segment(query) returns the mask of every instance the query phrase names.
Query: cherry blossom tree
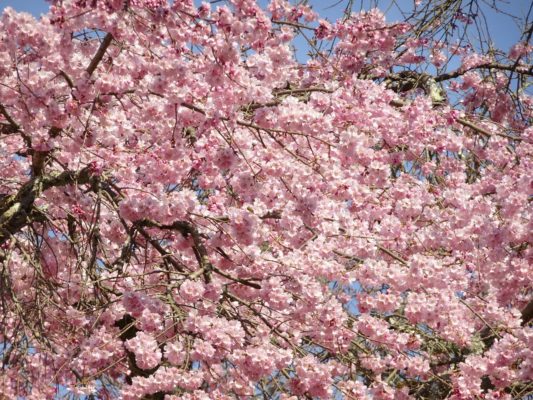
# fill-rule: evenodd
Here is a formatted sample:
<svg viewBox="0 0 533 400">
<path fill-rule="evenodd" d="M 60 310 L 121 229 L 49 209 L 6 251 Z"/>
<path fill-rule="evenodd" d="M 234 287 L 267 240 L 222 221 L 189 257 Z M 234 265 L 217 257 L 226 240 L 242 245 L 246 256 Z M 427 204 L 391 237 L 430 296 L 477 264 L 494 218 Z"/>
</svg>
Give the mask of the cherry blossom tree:
<svg viewBox="0 0 533 400">
<path fill-rule="evenodd" d="M 378 9 L 346 14 L 336 22 L 323 19 L 308 6 L 273 0 L 266 5 L 250 0 L 198 4 L 190 0 L 56 0 L 40 20 L 7 7 L 0 19 L 0 312 L 0 398 L 5 399 L 319 399 L 520 399 L 533 391 L 532 265 L 533 101 L 528 92 L 533 26 L 530 21 L 521 40 L 506 53 L 451 40 L 454 32 L 477 18 L 457 1 L 416 1 L 407 22 L 388 23 Z M 298 62 L 293 47 L 296 36 L 307 41 L 310 58 Z"/>
</svg>

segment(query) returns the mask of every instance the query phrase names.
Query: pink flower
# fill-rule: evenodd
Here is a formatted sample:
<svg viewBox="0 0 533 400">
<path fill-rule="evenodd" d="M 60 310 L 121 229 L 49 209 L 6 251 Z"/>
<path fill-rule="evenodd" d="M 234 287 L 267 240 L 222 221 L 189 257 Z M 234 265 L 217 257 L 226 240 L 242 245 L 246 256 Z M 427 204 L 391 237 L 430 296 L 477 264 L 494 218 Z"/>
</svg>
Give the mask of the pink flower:
<svg viewBox="0 0 533 400">
<path fill-rule="evenodd" d="M 126 341 L 125 344 L 126 349 L 127 349 L 135 354 L 135 362 L 139 368 L 147 370 L 154 368 L 160 363 L 162 355 L 158 343 L 153 336 L 140 331 L 136 335 L 135 337 Z"/>
<path fill-rule="evenodd" d="M 183 345 L 180 341 L 174 341 L 165 345 L 165 358 L 173 365 L 178 366 L 183 363 L 186 358 L 186 352 Z"/>
<path fill-rule="evenodd" d="M 179 288 L 179 293 L 181 298 L 187 302 L 194 302 L 202 298 L 205 292 L 205 288 L 203 284 L 199 281 L 185 280 Z"/>
</svg>

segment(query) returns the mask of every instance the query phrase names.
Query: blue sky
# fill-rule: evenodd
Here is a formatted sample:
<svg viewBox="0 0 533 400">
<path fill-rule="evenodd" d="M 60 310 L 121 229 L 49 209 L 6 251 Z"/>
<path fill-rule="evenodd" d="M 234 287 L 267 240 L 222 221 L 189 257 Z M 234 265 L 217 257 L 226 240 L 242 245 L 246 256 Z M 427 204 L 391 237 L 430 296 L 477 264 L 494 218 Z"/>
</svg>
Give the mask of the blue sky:
<svg viewBox="0 0 533 400">
<path fill-rule="evenodd" d="M 520 38 L 520 32 L 518 27 L 512 18 L 495 12 L 485 5 L 483 9 L 487 19 L 487 23 L 493 34 L 492 38 L 499 49 L 507 50 Z M 371 8 L 374 4 L 379 3 L 381 9 L 386 12 L 387 18 L 390 22 L 401 20 L 402 17 L 396 5 L 400 5 L 405 11 L 410 9 L 413 4 L 413 0 L 382 0 L 378 2 L 375 0 L 356 0 L 354 3 L 354 10 L 365 9 Z M 0 0 L 0 11 L 9 6 L 19 11 L 24 11 L 29 12 L 38 17 L 48 10 L 48 3 L 44 0 Z M 329 20 L 334 20 L 341 16 L 347 0 L 310 0 L 309 2 L 318 13 L 323 17 Z M 509 14 L 523 17 L 526 15 L 531 4 L 531 0 L 496 0 L 499 7 Z M 261 5 L 267 3 L 267 0 L 260 0 Z M 465 0 L 464 3 L 469 3 Z"/>
</svg>

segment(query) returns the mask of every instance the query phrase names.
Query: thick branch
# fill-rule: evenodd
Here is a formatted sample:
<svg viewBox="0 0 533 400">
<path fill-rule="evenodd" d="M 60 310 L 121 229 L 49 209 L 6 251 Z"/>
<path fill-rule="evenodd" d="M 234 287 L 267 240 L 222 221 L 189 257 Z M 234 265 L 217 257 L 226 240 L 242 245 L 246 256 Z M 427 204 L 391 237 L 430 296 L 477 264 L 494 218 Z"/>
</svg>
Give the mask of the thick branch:
<svg viewBox="0 0 533 400">
<path fill-rule="evenodd" d="M 533 318 L 533 301 L 532 299 L 522 311 L 522 326 L 524 326 L 530 322 Z"/>
<path fill-rule="evenodd" d="M 185 237 L 192 237 L 194 244 L 192 248 L 201 270 L 205 272 L 204 276 L 209 283 L 209 277 L 210 265 L 208 261 L 208 253 L 201 240 L 200 235 L 196 228 L 186 221 L 176 221 L 169 225 L 163 225 L 151 220 L 145 219 L 135 223 L 139 228 L 144 237 L 148 239 L 149 237 L 148 233 L 142 230 L 142 226 L 151 227 L 155 227 L 159 229 L 170 230 L 176 230 L 181 233 Z M 161 254 L 172 260 L 171 254 L 167 252 L 155 241 L 155 245 L 151 240 L 150 242 L 156 249 Z M 183 271 L 182 267 L 179 271 Z"/>
<path fill-rule="evenodd" d="M 96 53 L 86 70 L 86 71 L 90 77 L 96 69 L 98 65 L 102 59 L 113 38 L 112 34 L 111 33 L 107 33 L 99 47 Z"/>
<path fill-rule="evenodd" d="M 14 131 L 18 131 L 20 128 L 18 124 L 13 120 L 5 108 L 3 104 L 0 104 L 0 113 L 9 123 L 9 124 Z"/>
<path fill-rule="evenodd" d="M 11 235 L 13 235 L 32 222 L 38 213 L 34 208 L 34 202 L 44 191 L 52 187 L 63 186 L 74 183 L 83 184 L 87 184 L 98 177 L 93 177 L 88 167 L 78 171 L 67 171 L 40 177 L 35 177 L 24 184 L 16 194 L 4 197 L 0 202 L 0 245 L 6 242 Z"/>
</svg>

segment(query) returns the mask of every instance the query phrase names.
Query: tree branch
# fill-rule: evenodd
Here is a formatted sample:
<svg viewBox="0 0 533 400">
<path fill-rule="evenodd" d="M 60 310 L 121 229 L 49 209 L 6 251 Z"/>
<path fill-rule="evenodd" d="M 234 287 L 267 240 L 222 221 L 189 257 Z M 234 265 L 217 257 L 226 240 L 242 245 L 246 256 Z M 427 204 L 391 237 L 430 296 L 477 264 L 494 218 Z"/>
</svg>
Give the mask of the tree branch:
<svg viewBox="0 0 533 400">
<path fill-rule="evenodd" d="M 11 235 L 13 235 L 32 222 L 38 213 L 34 208 L 34 202 L 43 192 L 52 187 L 63 186 L 74 183 L 83 184 L 89 183 L 94 179 L 98 179 L 98 176 L 93 176 L 89 168 L 89 166 L 79 171 L 65 171 L 61 173 L 52 174 L 45 176 L 34 177 L 23 185 L 16 194 L 7 196 L 1 199 L 0 204 L 0 245 L 6 242 Z"/>
<path fill-rule="evenodd" d="M 445 73 L 437 76 L 433 79 L 437 82 L 440 82 L 456 78 L 463 75 L 467 72 L 472 70 L 481 69 L 492 69 L 509 71 L 514 72 L 525 75 L 533 76 L 533 65 L 527 66 L 520 66 L 510 65 L 495 63 L 488 63 L 465 69 L 459 69 L 455 71 L 449 73 Z"/>
<path fill-rule="evenodd" d="M 100 45 L 95 55 L 86 69 L 86 71 L 90 77 L 96 69 L 98 65 L 102 59 L 107 49 L 111 43 L 113 39 L 113 37 L 111 33 L 107 33 Z"/>
</svg>

